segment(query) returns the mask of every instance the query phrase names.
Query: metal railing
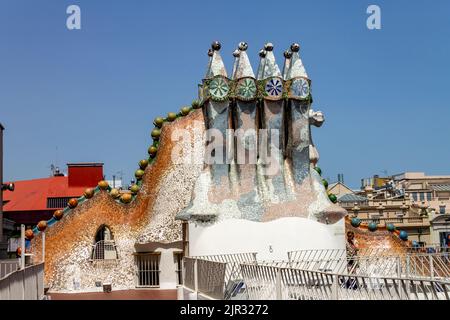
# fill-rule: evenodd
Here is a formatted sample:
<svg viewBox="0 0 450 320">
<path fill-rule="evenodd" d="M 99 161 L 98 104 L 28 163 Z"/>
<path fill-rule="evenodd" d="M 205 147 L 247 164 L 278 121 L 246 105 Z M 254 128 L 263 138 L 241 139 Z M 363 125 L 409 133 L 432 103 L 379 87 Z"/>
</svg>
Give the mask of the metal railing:
<svg viewBox="0 0 450 320">
<path fill-rule="evenodd" d="M 225 279 L 226 263 L 197 259 L 197 274 L 202 275 L 198 279 L 198 291 L 201 293 L 214 299 L 224 299 Z"/>
<path fill-rule="evenodd" d="M 288 253 L 289 261 L 256 261 L 256 254 L 252 254 L 250 258 L 227 258 L 222 256 L 184 257 L 184 286 L 192 290 L 212 299 L 245 299 L 304 299 L 397 300 L 448 300 L 450 291 L 450 260 L 448 254 L 422 254 L 406 252 L 394 255 L 383 248 L 360 249 L 359 256 L 348 257 L 345 249 L 313 250 L 292 251 Z M 236 295 L 239 290 L 242 294 Z"/>
<path fill-rule="evenodd" d="M 183 262 L 183 268 L 184 278 L 183 282 L 185 287 L 193 291 L 197 291 L 196 282 L 196 259 L 194 258 L 188 257 L 184 257 Z"/>
<path fill-rule="evenodd" d="M 341 274 L 355 274 L 365 276 L 389 276 L 418 278 L 441 279 L 450 280 L 450 253 L 425 254 L 418 252 L 411 251 L 394 254 L 382 248 L 372 248 L 370 249 L 360 249 L 357 256 L 347 256 L 345 249 L 327 250 L 312 250 L 294 251 L 288 253 L 289 261 L 289 267 L 305 270 L 316 271 L 333 272 Z"/>
<path fill-rule="evenodd" d="M 93 245 L 92 255 L 91 259 L 94 261 L 105 260 L 117 260 L 118 256 L 115 243 L 114 240 L 102 240 L 100 241 L 99 241 Z"/>
<path fill-rule="evenodd" d="M 20 265 L 20 260 L 18 259 L 7 259 L 3 260 L 0 260 L 0 279 L 4 277 L 8 274 L 13 272 L 19 269 Z"/>
<path fill-rule="evenodd" d="M 334 273 L 287 268 L 263 265 L 249 264 L 243 263 L 241 267 L 249 298 L 255 300 L 267 299 L 300 300 L 449 300 L 450 288 L 450 283 L 445 281 L 387 277 L 381 277 L 353 275 L 345 275 Z"/>
<path fill-rule="evenodd" d="M 196 291 L 209 297 L 216 299 L 231 299 L 241 287 L 243 279 L 240 267 L 240 263 L 256 263 L 256 253 L 239 253 L 237 254 L 229 254 L 205 256 L 187 257 L 184 258 L 184 285 L 192 291 Z"/>
<path fill-rule="evenodd" d="M 44 273 L 44 263 L 42 263 L 26 267 L 23 269 L 12 272 L 0 279 L 0 300 L 39 300 L 44 298 L 44 285 L 43 281 Z"/>
<path fill-rule="evenodd" d="M 224 279 L 225 291 L 224 295 L 226 299 L 227 298 L 232 295 L 234 290 L 237 285 L 239 285 L 239 281 L 242 281 L 242 277 L 240 267 L 241 263 L 251 262 L 256 263 L 256 253 L 237 253 L 235 254 L 224 254 L 218 255 L 198 256 L 194 257 L 196 258 L 211 261 L 225 263 L 225 275 Z"/>
</svg>

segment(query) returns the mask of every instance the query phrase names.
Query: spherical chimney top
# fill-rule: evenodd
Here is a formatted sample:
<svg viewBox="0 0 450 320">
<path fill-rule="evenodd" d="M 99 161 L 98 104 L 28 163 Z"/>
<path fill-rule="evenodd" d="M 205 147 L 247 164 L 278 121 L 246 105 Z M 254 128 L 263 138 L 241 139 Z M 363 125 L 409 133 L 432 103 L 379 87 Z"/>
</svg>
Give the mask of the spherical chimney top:
<svg viewBox="0 0 450 320">
<path fill-rule="evenodd" d="M 291 51 L 294 52 L 298 52 L 300 49 L 300 45 L 297 43 L 293 43 L 291 46 Z"/>
<path fill-rule="evenodd" d="M 248 47 L 248 44 L 245 42 L 240 42 L 238 48 L 240 49 L 238 50 L 245 51 L 246 51 Z"/>
<path fill-rule="evenodd" d="M 219 41 L 214 41 L 211 46 L 211 48 L 215 51 L 219 51 L 221 49 L 221 45 Z"/>
<path fill-rule="evenodd" d="M 273 49 L 273 44 L 269 42 L 270 43 L 266 43 L 264 47 L 265 50 L 268 51 L 272 51 Z"/>
</svg>

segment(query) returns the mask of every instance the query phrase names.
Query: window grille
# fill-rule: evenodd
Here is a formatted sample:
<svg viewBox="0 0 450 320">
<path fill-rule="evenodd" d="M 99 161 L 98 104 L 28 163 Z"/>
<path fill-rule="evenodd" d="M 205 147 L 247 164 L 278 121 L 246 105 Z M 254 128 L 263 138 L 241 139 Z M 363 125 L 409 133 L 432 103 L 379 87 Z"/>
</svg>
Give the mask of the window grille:
<svg viewBox="0 0 450 320">
<path fill-rule="evenodd" d="M 67 206 L 68 202 L 71 198 L 72 197 L 60 197 L 58 198 L 47 198 L 47 208 L 57 209 L 61 209 Z"/>
<path fill-rule="evenodd" d="M 160 263 L 160 253 L 135 253 L 135 258 L 137 270 L 137 287 L 160 287 L 160 269 L 159 271 Z"/>
</svg>

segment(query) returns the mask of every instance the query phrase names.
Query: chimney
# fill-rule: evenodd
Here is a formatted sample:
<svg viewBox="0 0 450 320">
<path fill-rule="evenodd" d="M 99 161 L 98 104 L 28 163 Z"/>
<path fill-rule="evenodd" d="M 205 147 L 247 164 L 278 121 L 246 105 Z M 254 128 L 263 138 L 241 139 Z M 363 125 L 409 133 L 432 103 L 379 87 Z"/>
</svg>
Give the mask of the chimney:
<svg viewBox="0 0 450 320">
<path fill-rule="evenodd" d="M 68 181 L 69 187 L 92 187 L 96 186 L 99 181 L 103 179 L 103 163 L 68 163 Z"/>
</svg>

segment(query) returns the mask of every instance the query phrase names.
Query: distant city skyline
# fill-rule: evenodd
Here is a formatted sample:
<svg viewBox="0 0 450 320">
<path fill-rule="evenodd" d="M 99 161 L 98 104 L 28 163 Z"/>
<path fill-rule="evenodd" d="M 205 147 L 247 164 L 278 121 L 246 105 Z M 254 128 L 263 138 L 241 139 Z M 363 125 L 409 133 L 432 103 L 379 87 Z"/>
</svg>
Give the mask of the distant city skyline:
<svg viewBox="0 0 450 320">
<path fill-rule="evenodd" d="M 286 1 L 276 9 L 261 2 L 253 3 L 231 1 L 221 4 L 206 1 L 153 3 L 137 1 L 105 2 L 79 1 L 49 1 L 30 2 L 19 0 L 0 3 L 0 36 L 3 40 L 0 55 L 0 121 L 4 126 L 4 180 L 11 181 L 44 177 L 51 174 L 50 165 L 54 164 L 64 171 L 69 162 L 104 162 L 104 172 L 108 180 L 112 180 L 112 175 L 122 171 L 124 184 L 131 180 L 139 160 L 148 157 L 147 149 L 150 144 L 153 119 L 190 104 L 197 96 L 197 85 L 204 76 L 208 59 L 206 52 L 214 39 L 222 43 L 221 53 L 230 76 L 233 62 L 232 52 L 241 40 L 249 43 L 248 53 L 255 73 L 258 66 L 258 52 L 266 42 L 272 42 L 279 67 L 283 66 L 283 52 L 293 42 L 300 42 L 300 53 L 312 82 L 313 108 L 324 112 L 326 121 L 322 127 L 313 129 L 314 141 L 318 149 L 323 176 L 333 182 L 341 172 L 346 184 L 354 188 L 359 188 L 361 178 L 412 171 L 422 171 L 429 175 L 450 173 L 450 150 L 447 146 L 450 135 L 450 92 L 449 88 L 450 54 L 450 1 L 378 1 L 374 2 L 360 1 Z M 368 30 L 366 7 L 376 3 L 381 9 L 381 30 Z M 75 4 L 81 8 L 81 30 L 67 30 L 67 6 Z M 227 18 L 217 20 L 217 9 Z"/>
</svg>

